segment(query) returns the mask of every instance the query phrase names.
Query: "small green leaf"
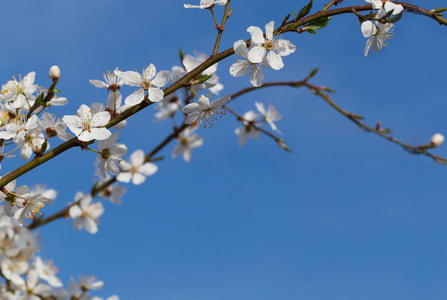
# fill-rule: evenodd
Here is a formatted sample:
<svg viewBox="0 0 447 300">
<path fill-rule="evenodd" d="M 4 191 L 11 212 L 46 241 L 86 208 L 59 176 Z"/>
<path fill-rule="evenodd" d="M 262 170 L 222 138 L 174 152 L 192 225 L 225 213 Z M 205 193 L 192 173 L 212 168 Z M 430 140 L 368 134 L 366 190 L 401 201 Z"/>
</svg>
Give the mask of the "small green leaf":
<svg viewBox="0 0 447 300">
<path fill-rule="evenodd" d="M 41 154 L 45 153 L 46 149 L 47 151 L 48 145 L 47 139 L 45 139 L 45 140 L 41 147 L 41 152 L 40 152 Z"/>
<path fill-rule="evenodd" d="M 60 90 L 57 89 L 53 89 L 53 92 L 56 93 L 60 93 Z"/>
<path fill-rule="evenodd" d="M 202 76 L 202 77 L 198 79 L 200 83 L 204 83 L 206 81 L 213 76 L 211 75 L 206 75 Z"/>
<path fill-rule="evenodd" d="M 315 76 L 319 70 L 319 68 L 317 68 L 313 69 L 309 74 L 308 77 L 309 79 Z"/>
<path fill-rule="evenodd" d="M 310 29 L 314 31 L 318 30 L 328 25 L 328 23 L 331 18 L 330 17 L 326 17 L 324 18 L 318 19 L 314 21 L 310 22 L 309 23 L 305 25 L 307 29 L 308 32 Z"/>
<path fill-rule="evenodd" d="M 401 18 L 403 14 L 403 10 L 402 12 L 394 16 L 393 15 L 393 19 L 392 17 L 390 21 L 392 23 L 394 23 L 398 22 Z"/>
<path fill-rule="evenodd" d="M 313 0 L 311 0 L 308 4 L 301 9 L 298 15 L 297 17 L 296 15 L 296 19 L 298 20 L 302 18 L 308 14 L 309 14 L 310 11 L 313 5 Z"/>
<path fill-rule="evenodd" d="M 331 93 L 335 93 L 336 91 L 328 87 L 323 88 L 324 91 Z"/>
<path fill-rule="evenodd" d="M 447 11 L 447 8 L 438 8 L 433 11 L 435 13 L 440 13 L 446 11 Z"/>
<path fill-rule="evenodd" d="M 184 57 L 184 53 L 180 47 L 179 50 L 179 54 L 181 62 L 183 62 Z"/>
<path fill-rule="evenodd" d="M 315 30 L 311 28 L 307 28 L 307 30 L 306 31 L 312 34 L 316 34 L 316 31 Z"/>
</svg>

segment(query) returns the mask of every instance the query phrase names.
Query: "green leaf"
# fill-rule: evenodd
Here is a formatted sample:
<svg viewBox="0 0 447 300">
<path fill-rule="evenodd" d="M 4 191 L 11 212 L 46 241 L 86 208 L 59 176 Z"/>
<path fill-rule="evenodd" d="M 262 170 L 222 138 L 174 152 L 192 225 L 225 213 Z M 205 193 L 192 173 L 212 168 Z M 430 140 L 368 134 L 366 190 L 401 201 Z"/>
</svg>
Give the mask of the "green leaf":
<svg viewBox="0 0 447 300">
<path fill-rule="evenodd" d="M 204 83 L 206 81 L 213 76 L 211 75 L 205 75 L 203 76 L 198 79 L 200 83 Z"/>
<path fill-rule="evenodd" d="M 183 62 L 184 57 L 184 53 L 180 47 L 179 50 L 179 54 L 181 62 Z"/>
<path fill-rule="evenodd" d="M 328 87 L 323 88 L 324 91 L 331 93 L 335 93 L 336 91 Z"/>
<path fill-rule="evenodd" d="M 40 152 L 41 154 L 45 153 L 46 149 L 47 151 L 48 145 L 47 139 L 45 139 L 45 140 L 41 147 L 41 152 Z"/>
<path fill-rule="evenodd" d="M 56 89 L 53 89 L 53 92 L 56 93 L 61 93 L 60 90 Z"/>
<path fill-rule="evenodd" d="M 315 76 L 319 70 L 319 68 L 317 68 L 313 69 L 309 74 L 308 77 L 309 79 Z"/>
<path fill-rule="evenodd" d="M 315 32 L 311 32 L 311 33 L 315 33 L 316 30 L 318 30 L 328 25 L 328 23 L 331 18 L 332 17 L 326 17 L 324 18 L 318 19 L 314 21 L 308 23 L 304 26 L 306 27 L 308 32 L 310 32 L 309 29 Z"/>
<path fill-rule="evenodd" d="M 311 0 L 308 4 L 301 9 L 298 15 L 297 17 L 296 15 L 296 19 L 298 20 L 302 18 L 308 14 L 309 14 L 310 11 L 313 5 L 313 0 Z"/>
<path fill-rule="evenodd" d="M 393 19 L 392 17 L 390 21 L 392 23 L 394 23 L 398 22 L 401 18 L 403 14 L 403 10 L 402 12 L 394 16 L 393 15 Z"/>
<path fill-rule="evenodd" d="M 436 13 L 440 13 L 446 11 L 447 11 L 447 8 L 440 8 L 436 9 L 432 12 Z"/>
<path fill-rule="evenodd" d="M 316 31 L 313 29 L 309 28 L 308 27 L 306 31 L 312 34 L 316 34 Z"/>
</svg>

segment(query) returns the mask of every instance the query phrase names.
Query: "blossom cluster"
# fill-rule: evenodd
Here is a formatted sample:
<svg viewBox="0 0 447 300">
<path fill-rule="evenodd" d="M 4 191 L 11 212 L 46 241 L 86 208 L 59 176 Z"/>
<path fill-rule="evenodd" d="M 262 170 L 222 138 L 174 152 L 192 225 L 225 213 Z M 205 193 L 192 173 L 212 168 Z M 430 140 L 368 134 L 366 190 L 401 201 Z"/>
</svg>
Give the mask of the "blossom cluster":
<svg viewBox="0 0 447 300">
<path fill-rule="evenodd" d="M 255 102 L 257 112 L 250 110 L 241 116 L 226 107 L 233 98 L 228 94 L 217 98 L 225 89 L 217 74 L 218 63 L 210 64 L 175 92 L 168 94 L 162 89 L 170 82 L 179 82 L 208 61 L 210 56 L 200 53 L 182 55 L 181 66 L 174 66 L 169 70 L 158 71 L 152 62 L 140 72 L 115 70 L 103 74 L 103 80 L 93 79 L 89 81 L 95 88 L 106 88 L 105 101 L 80 105 L 76 113 L 58 118 L 44 110 L 54 106 L 67 105 L 67 98 L 56 96 L 60 92 L 55 88 L 61 76 L 61 70 L 56 66 L 52 66 L 49 73 L 52 83 L 47 91 L 35 83 L 36 73 L 31 71 L 24 77 L 13 78 L 2 85 L 0 93 L 0 133 L 1 147 L 0 160 L 14 158 L 17 151 L 22 160 L 41 157 L 51 149 L 49 139 L 56 137 L 62 141 L 74 140 L 80 148 L 95 153 L 96 165 L 95 173 L 98 177 L 90 193 L 79 192 L 60 215 L 72 219 L 74 229 L 94 234 L 99 230 L 100 218 L 105 209 L 101 201 L 93 201 L 96 196 L 120 205 L 126 189 L 122 184 L 132 182 L 135 186 L 144 183 L 147 177 L 155 174 L 159 170 L 152 153 L 147 154 L 141 149 L 136 149 L 126 158 L 128 146 L 118 140 L 119 131 L 127 127 L 126 111 L 136 106 L 153 105 L 158 112 L 154 115 L 158 121 L 170 120 L 173 124 L 174 133 L 170 139 L 178 141 L 171 152 L 172 159 L 182 155 L 185 162 L 191 162 L 193 150 L 204 144 L 204 139 L 197 134 L 198 125 L 210 128 L 229 111 L 235 115 L 242 126 L 235 130 L 240 148 L 246 143 L 248 138 L 255 139 L 267 131 L 261 128 L 266 122 L 275 133 L 282 134 L 275 123 L 282 118 L 271 104 L 267 109 L 262 102 Z M 35 254 L 39 250 L 35 237 L 24 224 L 27 218 L 31 227 L 44 220 L 42 211 L 46 205 L 54 204 L 58 192 L 39 186 L 30 189 L 27 185 L 18 185 L 16 180 L 12 180 L 0 190 L 0 202 L 4 206 L 0 211 L 0 276 L 5 279 L 5 284 L 0 283 L 0 299 L 67 299 L 98 300 L 102 298 L 90 296 L 90 291 L 100 289 L 104 284 L 93 277 L 82 277 L 69 283 L 68 289 L 64 289 L 62 282 L 56 275 L 58 269 Z M 265 25 L 265 34 L 260 27 L 250 26 L 246 31 L 252 36 L 248 42 L 241 39 L 233 44 L 234 53 L 241 58 L 230 66 L 229 72 L 233 77 L 241 77 L 249 73 L 249 80 L 254 87 L 260 87 L 264 79 L 263 67 L 277 71 L 284 67 L 283 58 L 295 52 L 297 47 L 281 36 L 281 29 L 275 29 L 273 20 Z M 368 16 L 368 20 L 362 19 L 361 32 L 368 40 L 363 54 L 367 56 L 371 48 L 375 51 L 381 50 L 391 36 L 394 22 L 390 17 L 400 15 L 404 10 L 402 5 L 383 0 L 366 0 L 377 12 Z M 213 9 L 215 5 L 227 5 L 227 0 L 201 0 L 199 5 L 184 4 L 185 8 Z M 444 136 L 436 133 L 424 148 L 437 147 L 443 143 Z M 124 86 L 135 89 L 124 99 L 120 90 Z M 107 300 L 118 300 L 118 296 L 111 296 Z M 96 149 L 90 146 L 96 141 Z"/>
<path fill-rule="evenodd" d="M 63 288 L 63 284 L 61 280 L 57 275 L 58 269 L 51 261 L 43 259 L 35 253 L 40 251 L 37 240 L 37 236 L 33 234 L 25 227 L 20 226 L 15 220 L 11 218 L 4 212 L 0 210 L 0 271 L 6 282 L 0 284 L 0 299 L 11 300 L 17 300 L 28 299 L 32 300 L 47 299 L 57 299 L 64 300 L 68 299 L 101 300 L 102 298 L 92 296 L 91 291 L 98 290 L 103 286 L 103 282 L 97 280 L 91 276 L 81 276 L 75 281 L 72 277 L 67 289 Z M 55 194 L 54 190 L 45 190 L 44 193 L 49 197 Z M 119 300 L 118 296 L 115 295 L 108 298 L 108 300 Z"/>
</svg>

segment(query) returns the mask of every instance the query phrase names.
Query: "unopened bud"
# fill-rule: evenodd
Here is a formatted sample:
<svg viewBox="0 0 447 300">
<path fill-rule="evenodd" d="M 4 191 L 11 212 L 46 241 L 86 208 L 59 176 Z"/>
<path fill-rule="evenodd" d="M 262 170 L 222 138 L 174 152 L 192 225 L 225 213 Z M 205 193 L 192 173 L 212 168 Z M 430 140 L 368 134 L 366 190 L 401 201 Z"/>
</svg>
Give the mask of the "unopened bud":
<svg viewBox="0 0 447 300">
<path fill-rule="evenodd" d="M 437 134 L 433 135 L 430 141 L 431 145 L 434 145 L 432 146 L 437 147 L 441 145 L 444 141 L 444 136 L 442 134 L 436 133 Z"/>
<path fill-rule="evenodd" d="M 56 65 L 55 65 L 51 67 L 49 72 L 50 78 L 54 79 L 58 79 L 60 76 L 60 70 L 58 66 Z"/>
</svg>

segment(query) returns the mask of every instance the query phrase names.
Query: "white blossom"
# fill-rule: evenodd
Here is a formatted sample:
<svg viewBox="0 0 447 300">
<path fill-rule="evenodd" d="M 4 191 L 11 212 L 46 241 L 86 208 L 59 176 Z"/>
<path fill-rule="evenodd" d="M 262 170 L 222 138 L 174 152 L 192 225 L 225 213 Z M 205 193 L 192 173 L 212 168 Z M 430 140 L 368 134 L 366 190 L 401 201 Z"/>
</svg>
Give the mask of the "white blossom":
<svg viewBox="0 0 447 300">
<path fill-rule="evenodd" d="M 69 214 L 73 221 L 73 225 L 76 230 L 80 230 L 84 227 L 88 233 L 95 234 L 98 230 L 98 226 L 99 222 L 98 218 L 103 214 L 104 210 L 102 203 L 98 202 L 90 204 L 92 200 L 91 194 L 84 195 L 82 192 L 78 192 L 75 197 L 76 202 L 80 203 L 71 206 L 69 210 Z"/>
<path fill-rule="evenodd" d="M 124 84 L 124 80 L 122 77 L 123 72 L 119 71 L 117 67 L 112 74 L 109 70 L 107 73 L 103 73 L 104 81 L 98 80 L 89 80 L 89 82 L 93 85 L 98 88 L 103 88 L 107 87 L 108 90 L 110 90 L 114 91 Z"/>
<path fill-rule="evenodd" d="M 111 116 L 109 112 L 105 111 L 100 112 L 93 114 L 90 108 L 83 104 L 78 110 L 78 115 L 72 115 L 64 116 L 63 119 L 64 123 L 68 126 L 71 131 L 77 136 L 79 140 L 87 142 L 94 139 L 99 140 L 104 140 L 110 137 L 111 133 L 108 129 L 104 127 L 110 120 Z"/>
<path fill-rule="evenodd" d="M 130 71 L 125 72 L 121 75 L 126 85 L 135 86 L 141 87 L 125 99 L 125 103 L 130 106 L 136 105 L 140 103 L 144 100 L 145 96 L 145 92 L 147 92 L 148 99 L 153 102 L 157 102 L 161 100 L 164 96 L 164 91 L 160 88 L 169 82 L 170 72 L 165 70 L 160 71 L 156 74 L 156 70 L 155 65 L 151 64 L 145 69 L 141 75 L 138 72 Z"/>
<path fill-rule="evenodd" d="M 246 112 L 243 117 L 244 118 L 243 122 L 244 126 L 235 130 L 236 135 L 240 136 L 239 137 L 239 147 L 241 147 L 246 143 L 247 139 L 247 137 L 254 139 L 258 138 L 260 135 L 260 131 L 251 125 L 254 125 L 259 117 L 259 114 L 257 114 L 253 111 L 251 110 L 247 112 Z"/>
<path fill-rule="evenodd" d="M 255 102 L 255 105 L 258 110 L 262 115 L 263 117 L 263 121 L 267 122 L 271 127 L 271 129 L 280 133 L 281 133 L 274 122 L 278 121 L 282 118 L 281 117 L 278 112 L 274 107 L 270 105 L 267 110 L 265 108 L 263 103 L 259 102 Z"/>
<path fill-rule="evenodd" d="M 227 0 L 200 0 L 200 5 L 196 5 L 184 4 L 184 7 L 187 8 L 200 8 L 202 9 L 207 8 L 211 8 L 216 4 L 221 6 L 227 4 Z"/>
<path fill-rule="evenodd" d="M 209 98 L 202 95 L 199 99 L 197 103 L 191 103 L 185 106 L 182 110 L 187 116 L 184 124 L 200 124 L 204 123 L 205 128 L 207 123 L 210 127 L 214 125 L 214 121 L 218 121 L 218 116 L 226 115 L 224 111 L 220 111 L 225 104 L 231 100 L 231 96 L 227 95 L 214 101 L 210 103 Z"/>
<path fill-rule="evenodd" d="M 33 266 L 33 269 L 37 271 L 39 277 L 44 280 L 48 282 L 52 287 L 62 287 L 62 283 L 60 279 L 56 276 L 58 269 L 54 266 L 53 265 L 52 261 L 49 261 L 45 263 L 43 261 L 38 255 L 35 259 Z"/>
<path fill-rule="evenodd" d="M 74 137 L 73 135 L 67 132 L 66 131 L 66 125 L 60 119 L 56 121 L 54 116 L 47 112 L 42 113 L 42 124 L 46 134 L 49 138 L 53 137 L 57 135 L 61 140 L 66 141 Z"/>
<path fill-rule="evenodd" d="M 183 159 L 188 163 L 191 159 L 192 150 L 202 145 L 204 140 L 196 134 L 191 134 L 199 127 L 195 126 L 190 126 L 184 130 L 184 134 L 180 136 L 177 140 L 178 142 L 173 151 L 172 156 L 174 159 L 181 154 L 183 154 Z"/>
<path fill-rule="evenodd" d="M 383 7 L 384 8 L 386 12 L 390 12 L 392 10 L 394 15 L 401 13 L 403 10 L 404 9 L 402 5 L 393 3 L 388 0 L 364 0 L 367 2 L 372 4 L 374 10 L 375 9 L 379 9 Z"/>
<path fill-rule="evenodd" d="M 121 172 L 118 174 L 117 179 L 118 181 L 127 183 L 132 180 L 133 184 L 138 185 L 144 182 L 146 176 L 150 176 L 157 172 L 158 168 L 155 164 L 149 162 L 145 162 L 144 151 L 139 149 L 132 153 L 130 159 L 130 163 L 126 161 L 122 161 L 120 165 L 121 165 Z"/>
<path fill-rule="evenodd" d="M 274 27 L 274 20 L 265 25 L 266 35 L 265 39 L 261 28 L 254 26 L 250 26 L 247 30 L 251 35 L 251 40 L 250 44 L 251 48 L 248 54 L 248 60 L 253 63 L 262 63 L 265 56 L 269 66 L 273 69 L 278 70 L 284 67 L 282 56 L 286 56 L 295 52 L 296 48 L 290 41 L 276 38 L 278 37 L 273 35 Z"/>
<path fill-rule="evenodd" d="M 106 177 L 108 172 L 114 175 L 119 175 L 119 170 L 118 163 L 123 156 L 127 153 L 127 148 L 124 144 L 116 143 L 117 135 L 118 137 L 118 132 L 113 133 L 107 140 L 98 141 L 98 151 L 102 153 L 98 155 L 99 161 L 99 168 L 104 178 Z"/>
<path fill-rule="evenodd" d="M 259 64 L 249 61 L 248 56 L 249 51 L 244 40 L 240 40 L 235 42 L 233 47 L 236 55 L 244 59 L 243 60 L 239 59 L 230 67 L 230 74 L 234 77 L 240 77 L 246 75 L 248 70 L 250 74 L 250 81 L 252 85 L 256 87 L 261 86 L 264 78 L 264 74 L 259 65 L 268 66 L 266 59 L 264 58 L 263 62 L 259 63 Z"/>
<path fill-rule="evenodd" d="M 33 94 L 37 91 L 38 85 L 34 84 L 36 72 L 30 72 L 22 79 L 19 74 L 19 81 L 16 80 L 15 77 L 2 86 L 2 90 L 0 92 L 0 102 L 11 102 L 14 108 L 21 108 L 27 105 L 27 101 L 33 100 L 36 98 Z"/>
</svg>

